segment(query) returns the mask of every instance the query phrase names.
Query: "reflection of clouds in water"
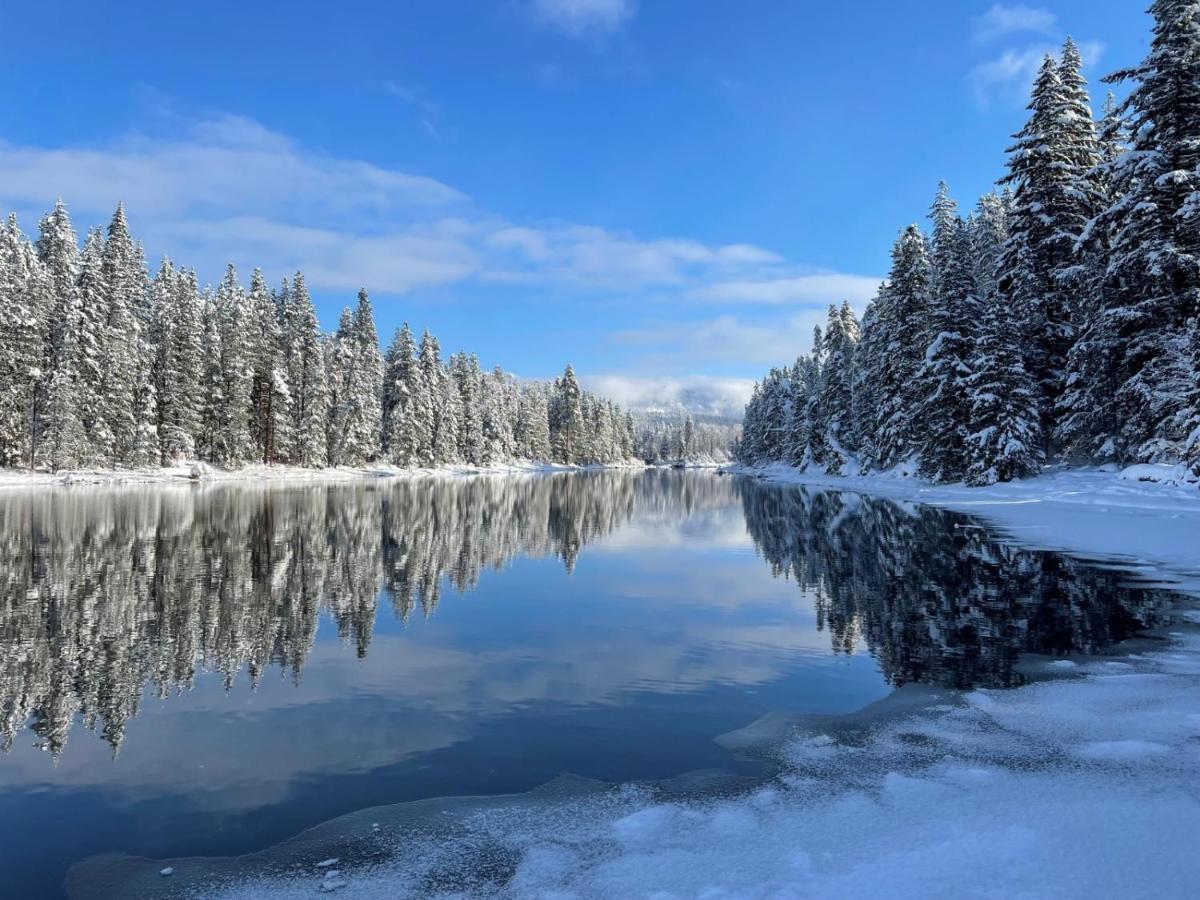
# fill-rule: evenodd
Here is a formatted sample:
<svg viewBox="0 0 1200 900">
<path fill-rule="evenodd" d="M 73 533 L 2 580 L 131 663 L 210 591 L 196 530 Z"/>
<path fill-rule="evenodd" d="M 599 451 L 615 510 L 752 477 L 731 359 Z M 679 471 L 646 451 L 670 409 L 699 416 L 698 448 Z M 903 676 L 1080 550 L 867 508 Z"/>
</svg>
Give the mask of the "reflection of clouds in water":
<svg viewBox="0 0 1200 900">
<path fill-rule="evenodd" d="M 997 545 L 952 513 L 849 495 L 774 487 L 700 473 L 649 471 L 542 477 L 399 481 L 356 486 L 220 487 L 193 491 L 51 492 L 0 497 L 0 708 L 8 741 L 23 733 L 59 757 L 77 718 L 117 749 L 140 712 L 147 722 L 133 731 L 148 749 L 167 739 L 179 742 L 185 760 L 221 751 L 176 717 L 247 716 L 237 742 L 285 747 L 294 772 L 381 765 L 471 736 L 469 724 L 523 703 L 617 704 L 628 690 L 680 693 L 770 681 L 805 659 L 870 647 L 890 680 L 960 685 L 1013 683 L 1020 651 L 1098 650 L 1152 618 L 1159 599 L 1065 558 Z M 356 717 L 359 702 L 411 716 L 410 729 L 381 733 L 369 749 L 307 751 L 303 745 Z M 450 597 L 445 612 L 426 624 L 447 582 L 461 595 L 474 589 L 486 569 L 502 569 L 521 556 L 557 556 L 563 566 L 537 572 L 538 602 L 518 578 L 494 580 L 478 598 Z M 115 778 L 179 777 L 140 749 L 142 763 L 114 768 Z M 401 636 L 375 631 L 380 601 L 410 626 Z M 322 617 L 328 617 L 342 641 L 314 641 Z M 584 547 L 609 550 L 569 577 Z M 234 693 L 220 693 L 216 679 L 195 679 L 203 671 L 218 673 Z M 10 771 L 35 756 L 28 752 L 8 758 Z M 64 757 L 59 773 L 77 771 Z"/>
<path fill-rule="evenodd" d="M 682 520 L 663 515 L 651 517 L 640 517 L 598 541 L 588 553 L 644 551 L 679 547 L 698 553 L 723 550 L 750 551 L 754 546 L 747 533 L 745 519 L 735 506 L 693 512 L 690 517 Z"/>
<path fill-rule="evenodd" d="M 376 636 L 366 659 L 355 659 L 337 644 L 318 644 L 308 656 L 300 689 L 285 679 L 265 678 L 252 694 L 241 684 L 227 694 L 215 680 L 202 680 L 187 696 L 149 702 L 131 725 L 119 765 L 106 765 L 108 753 L 100 742 L 83 741 L 63 755 L 52 776 L 55 787 L 101 784 L 110 789 L 149 787 L 188 794 L 195 806 L 234 812 L 281 800 L 298 778 L 376 770 L 471 738 L 484 721 L 508 714 L 515 705 L 620 705 L 626 692 L 684 693 L 701 691 L 715 684 L 751 686 L 773 680 L 795 667 L 797 654 L 820 656 L 821 636 L 793 622 L 743 627 L 689 624 L 683 613 L 653 631 L 597 633 L 571 628 L 536 634 L 537 644 L 522 645 L 520 632 L 513 632 L 511 648 L 470 653 L 440 640 L 440 631 L 426 624 L 434 644 L 409 636 Z M 35 782 L 49 774 L 41 756 L 19 751 L 8 758 L 0 781 Z"/>
</svg>

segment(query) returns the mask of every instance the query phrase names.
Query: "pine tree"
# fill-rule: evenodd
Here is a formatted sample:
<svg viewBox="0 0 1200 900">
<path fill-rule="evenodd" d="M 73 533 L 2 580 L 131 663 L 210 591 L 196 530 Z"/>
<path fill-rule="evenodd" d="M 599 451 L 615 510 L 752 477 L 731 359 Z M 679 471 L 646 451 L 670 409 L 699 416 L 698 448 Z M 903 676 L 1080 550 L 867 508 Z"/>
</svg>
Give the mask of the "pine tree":
<svg viewBox="0 0 1200 900">
<path fill-rule="evenodd" d="M 0 231 L 0 299 L 5 303 L 5 315 L 0 318 L 0 438 L 0 451 L 5 465 L 22 465 L 32 467 L 36 455 L 40 401 L 44 395 L 42 389 L 45 369 L 44 350 L 50 313 L 51 293 L 49 278 L 31 246 L 21 233 L 15 217 L 10 215 L 5 226 Z"/>
<path fill-rule="evenodd" d="M 965 479 L 972 485 L 986 485 L 1037 474 L 1044 459 L 1036 385 L 1026 372 L 1019 347 L 1020 335 L 1009 309 L 1002 297 L 992 297 L 986 303 L 978 347 L 971 364 L 971 374 L 968 380 L 971 402 L 967 443 L 970 460 Z"/>
<path fill-rule="evenodd" d="M 238 282 L 235 268 L 230 264 L 217 292 L 216 313 L 220 350 L 221 406 L 218 412 L 213 461 L 223 465 L 238 466 L 256 458 L 250 431 L 252 368 L 250 337 L 250 317 L 246 294 Z"/>
<path fill-rule="evenodd" d="M 41 219 L 36 247 L 38 258 L 44 267 L 52 297 L 46 344 L 43 354 L 41 391 L 45 393 L 40 425 L 39 458 L 34 463 L 57 470 L 81 465 L 87 457 L 87 446 L 80 420 L 74 374 L 82 323 L 78 286 L 80 262 L 76 235 L 64 204 L 59 198 L 53 210 Z"/>
<path fill-rule="evenodd" d="M 77 407 L 83 431 L 90 437 L 87 463 L 99 465 L 104 464 L 110 459 L 114 438 L 108 426 L 103 395 L 105 378 L 104 368 L 108 350 L 108 302 L 103 267 L 104 236 L 99 228 L 93 228 L 88 232 L 81 255 L 78 282 L 78 293 L 80 312 L 79 338 L 76 344 L 73 374 L 77 392 Z"/>
<path fill-rule="evenodd" d="M 457 353 L 452 356 L 450 362 L 450 373 L 458 392 L 458 440 L 457 451 L 459 458 L 471 465 L 482 465 L 484 461 L 483 415 L 482 402 L 482 376 L 477 359 L 465 353 Z"/>
<path fill-rule="evenodd" d="M 1079 288 L 1086 283 L 1087 268 L 1076 254 L 1076 245 L 1101 204 L 1094 175 L 1100 156 L 1085 83 L 1080 72 L 1082 63 L 1074 43 L 1067 39 L 1061 63 L 1047 55 L 1033 89 L 1029 120 L 1010 149 L 1009 172 L 1004 181 L 1014 187 L 1013 207 L 1009 219 L 1010 233 L 1001 266 L 1001 287 L 1020 323 L 1027 370 L 1038 384 L 1043 436 L 1050 438 L 1054 434 L 1056 415 L 1066 384 L 1067 357 L 1076 338 Z"/>
<path fill-rule="evenodd" d="M 1132 82 L 1134 87 L 1121 108 L 1130 136 L 1130 150 L 1111 167 L 1114 202 L 1098 219 L 1110 249 L 1098 313 L 1091 327 L 1090 366 L 1079 366 L 1080 374 L 1107 368 L 1109 383 L 1093 387 L 1079 401 L 1097 410 L 1090 446 L 1097 457 L 1121 460 L 1157 461 L 1177 459 L 1186 432 L 1189 371 L 1187 325 L 1200 285 L 1200 230 L 1196 226 L 1200 205 L 1200 4 L 1194 0 L 1156 0 L 1149 10 L 1155 21 L 1150 51 L 1141 64 L 1108 77 L 1109 82 Z"/>
<path fill-rule="evenodd" d="M 551 459 L 551 448 L 548 405 L 546 394 L 543 385 L 533 383 L 524 385 L 520 391 L 517 422 L 515 429 L 516 453 L 526 459 L 545 462 Z"/>
<path fill-rule="evenodd" d="M 392 463 L 402 467 L 418 466 L 427 461 L 433 433 L 433 414 L 431 397 L 417 354 L 415 343 L 409 325 L 405 324 L 396 332 L 388 356 L 387 387 L 385 393 L 389 400 L 389 406 L 386 411 L 388 455 Z"/>
<path fill-rule="evenodd" d="M 556 461 L 570 465 L 578 463 L 580 458 L 581 443 L 584 439 L 584 426 L 582 404 L 582 394 L 572 366 L 568 364 L 562 377 L 556 380 L 550 410 L 550 420 L 552 452 Z"/>
<path fill-rule="evenodd" d="M 348 464 L 359 465 L 378 459 L 380 455 L 382 431 L 382 413 L 381 404 L 383 369 L 378 337 L 369 297 L 365 290 L 360 290 L 352 321 L 354 363 L 350 388 L 354 410 L 347 448 Z"/>
<path fill-rule="evenodd" d="M 810 460 L 830 474 L 842 474 L 846 472 L 859 448 L 854 426 L 853 393 L 855 352 L 859 338 L 859 324 L 847 302 L 841 308 L 831 305 L 829 309 L 819 376 L 806 392 L 812 402 L 805 403 L 805 414 L 808 421 Z"/>
<path fill-rule="evenodd" d="M 144 345 L 137 315 L 145 306 L 146 281 L 144 269 L 139 268 L 141 261 L 129 232 L 122 205 L 118 205 L 108 228 L 101 259 L 107 316 L 102 361 L 102 380 L 100 399 L 111 444 L 100 449 L 109 464 L 129 464 L 142 437 L 142 422 L 138 419 L 145 411 L 143 394 L 146 387 L 142 374 Z"/>
<path fill-rule="evenodd" d="M 513 416 L 510 406 L 509 378 L 498 367 L 482 380 L 482 433 L 483 463 L 488 464 L 510 461 L 514 455 Z"/>
<path fill-rule="evenodd" d="M 178 271 L 165 262 L 154 284 L 157 347 L 154 382 L 158 403 L 158 431 L 161 459 L 164 464 L 196 457 L 201 414 L 203 365 L 202 328 L 199 297 L 194 273 Z"/>
<path fill-rule="evenodd" d="M 893 249 L 891 274 L 875 303 L 875 327 L 881 329 L 886 339 L 871 357 L 872 368 L 864 374 L 877 387 L 879 400 L 874 419 L 874 466 L 881 470 L 889 470 L 909 459 L 920 447 L 920 438 L 912 411 L 918 408 L 921 394 L 917 374 L 924 360 L 926 347 L 925 323 L 930 303 L 931 271 L 926 240 L 916 225 L 910 225 L 901 235 Z"/>
<path fill-rule="evenodd" d="M 252 276 L 248 299 L 248 352 L 251 375 L 250 394 L 250 432 L 256 455 L 263 463 L 273 463 L 284 457 L 291 441 L 291 393 L 285 361 L 284 343 L 279 306 L 269 290 L 261 270 L 256 269 Z"/>
<path fill-rule="evenodd" d="M 349 308 L 342 309 L 337 330 L 325 343 L 325 364 L 329 387 L 329 412 L 327 428 L 327 442 L 328 464 L 332 466 L 351 464 L 355 450 L 352 444 L 356 412 L 354 396 L 354 388 L 357 381 L 354 368 L 358 360 L 357 347 L 352 318 Z"/>
<path fill-rule="evenodd" d="M 197 435 L 197 455 L 204 460 L 218 462 L 225 456 L 225 442 L 223 436 L 227 406 L 225 394 L 226 384 L 222 367 L 221 314 L 210 288 L 206 288 L 201 301 L 202 336 L 201 341 L 202 357 L 200 425 Z"/>
<path fill-rule="evenodd" d="M 947 186 L 942 183 L 930 214 L 934 226 L 932 237 L 932 288 L 927 316 L 924 360 L 916 376 L 919 386 L 918 406 L 915 411 L 921 422 L 919 474 L 934 481 L 956 481 L 963 477 L 966 467 L 966 443 L 969 406 L 967 383 L 970 376 L 969 360 L 972 354 L 972 336 L 968 330 L 975 317 L 975 290 L 971 269 L 971 246 L 967 227 L 957 213 L 957 205 L 949 196 Z"/>
<path fill-rule="evenodd" d="M 287 354 L 287 379 L 292 401 L 289 408 L 291 416 L 290 431 L 291 442 L 288 458 L 294 464 L 313 467 L 326 465 L 328 459 L 326 427 L 330 401 L 324 354 L 318 321 L 302 274 L 297 271 L 290 290 L 284 289 Z"/>
</svg>

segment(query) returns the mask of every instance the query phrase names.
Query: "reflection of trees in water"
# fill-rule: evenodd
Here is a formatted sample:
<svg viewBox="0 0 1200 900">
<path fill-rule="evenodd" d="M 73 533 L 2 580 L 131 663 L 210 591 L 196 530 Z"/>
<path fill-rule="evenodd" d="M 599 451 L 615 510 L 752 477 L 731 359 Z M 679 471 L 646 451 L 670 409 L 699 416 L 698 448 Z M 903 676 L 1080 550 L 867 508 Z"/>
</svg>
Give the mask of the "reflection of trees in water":
<svg viewBox="0 0 1200 900">
<path fill-rule="evenodd" d="M 571 571 L 583 547 L 634 517 L 677 521 L 706 508 L 724 508 L 740 498 L 751 535 L 776 574 L 792 575 L 815 594 L 822 624 L 830 629 L 836 649 L 851 650 L 861 634 L 893 682 L 924 681 L 945 684 L 1013 684 L 1017 653 L 1099 650 L 1153 617 L 1156 595 L 1122 586 L 1121 576 L 1088 568 L 1060 556 L 998 546 L 954 514 L 833 493 L 814 493 L 692 473 L 653 470 L 530 477 L 387 481 L 364 485 L 277 487 L 212 486 L 193 489 L 0 495 L 0 741 L 5 748 L 28 726 L 43 749 L 60 754 L 76 716 L 117 749 L 148 684 L 161 698 L 190 687 L 198 671 L 220 672 L 228 687 L 243 669 L 256 685 L 272 665 L 299 679 L 323 612 L 362 657 L 368 650 L 381 594 L 401 619 L 434 610 L 445 582 L 462 593 L 475 587 L 484 568 L 502 568 L 519 555 L 555 555 Z"/>
<path fill-rule="evenodd" d="M 327 611 L 341 636 L 366 654 L 382 589 L 404 619 L 418 606 L 426 616 L 437 605 L 443 580 L 462 592 L 475 586 L 484 568 L 501 568 L 519 554 L 558 556 L 570 571 L 582 547 L 629 519 L 639 496 L 663 500 L 654 479 L 620 471 L 546 477 L 392 481 L 362 486 L 255 488 L 220 486 L 204 489 L 125 492 L 58 491 L 0 497 L 0 738 L 6 749 L 27 725 L 45 750 L 60 753 L 76 715 L 117 749 L 147 683 L 161 696 L 189 687 L 199 669 L 220 672 L 228 685 L 244 667 L 256 684 L 271 664 L 287 669 L 297 680 L 314 640 L 319 614 Z"/>
<path fill-rule="evenodd" d="M 861 636 L 892 684 L 919 682 L 955 687 L 1016 685 L 1022 680 L 1014 668 L 1020 653 L 1096 653 L 1156 622 L 1168 599 L 1165 594 L 1129 586 L 1127 576 L 1089 566 L 1064 556 L 996 543 L 964 516 L 930 507 L 902 504 L 859 495 L 767 486 L 741 480 L 738 485 L 749 533 L 775 574 L 790 577 L 815 596 L 820 626 L 829 628 L 835 650 L 850 652 Z"/>
</svg>

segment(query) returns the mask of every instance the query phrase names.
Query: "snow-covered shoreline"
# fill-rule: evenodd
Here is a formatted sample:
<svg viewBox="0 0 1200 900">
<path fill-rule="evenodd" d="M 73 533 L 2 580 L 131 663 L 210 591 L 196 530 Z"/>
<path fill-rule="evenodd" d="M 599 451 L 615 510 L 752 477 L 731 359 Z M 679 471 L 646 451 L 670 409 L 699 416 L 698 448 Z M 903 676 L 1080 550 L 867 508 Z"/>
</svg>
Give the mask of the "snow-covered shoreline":
<svg viewBox="0 0 1200 900">
<path fill-rule="evenodd" d="M 523 461 L 484 466 L 452 465 L 424 468 L 402 468 L 384 464 L 359 467 L 334 467 L 318 469 L 283 465 L 251 465 L 234 469 L 224 469 L 207 465 L 183 464 L 177 466 L 136 469 L 85 469 L 54 473 L 24 470 L 0 469 L 0 489 L 52 488 L 90 486 L 172 485 L 206 483 L 305 483 L 348 482 L 403 478 L 446 477 L 465 477 L 481 475 L 535 474 L 645 468 L 640 461 L 579 466 Z"/>
<path fill-rule="evenodd" d="M 928 504 L 958 511 L 984 520 L 1006 536 L 1025 545 L 1115 562 L 1151 578 L 1161 578 L 1190 589 L 1200 589 L 1200 487 L 1180 478 L 1179 468 L 1164 466 L 1136 466 L 1126 470 L 1076 469 L 1049 470 L 1037 478 L 982 487 L 960 485 L 934 485 L 907 476 L 833 476 L 801 472 L 793 467 L 777 464 L 766 466 L 729 466 L 721 471 L 777 483 L 867 494 L 905 502 Z"/>
</svg>

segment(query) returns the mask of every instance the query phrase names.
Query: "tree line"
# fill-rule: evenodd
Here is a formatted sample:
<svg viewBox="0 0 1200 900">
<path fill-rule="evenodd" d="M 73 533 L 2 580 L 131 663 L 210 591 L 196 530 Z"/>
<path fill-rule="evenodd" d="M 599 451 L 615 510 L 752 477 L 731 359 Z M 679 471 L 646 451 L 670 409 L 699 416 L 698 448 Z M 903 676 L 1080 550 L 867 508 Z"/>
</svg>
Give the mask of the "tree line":
<svg viewBox="0 0 1200 900">
<path fill-rule="evenodd" d="M 943 183 L 932 206 L 928 234 L 913 224 L 903 230 L 893 248 L 890 274 L 860 322 L 848 304 L 830 308 L 826 327 L 815 335 L 813 352 L 759 381 L 747 408 L 737 457 L 744 462 L 780 461 L 831 474 L 897 471 L 939 481 L 983 485 L 1034 475 L 1050 459 L 1076 464 L 1186 463 L 1200 477 L 1200 93 L 1200 1 L 1157 0 L 1149 10 L 1155 21 L 1152 45 L 1143 63 L 1104 79 L 1133 86 L 1122 104 L 1109 95 L 1100 121 L 1094 120 L 1078 47 L 1068 38 L 1059 57 L 1047 55 L 1033 85 L 1029 119 L 1008 151 L 1008 169 L 997 191 L 983 197 L 964 220 Z"/>
<path fill-rule="evenodd" d="M 418 343 L 407 324 L 397 331 L 385 354 L 381 352 L 369 296 L 362 290 L 353 309 L 344 309 L 335 333 L 322 332 L 302 273 L 271 290 L 258 269 L 244 288 L 231 264 L 217 287 L 200 287 L 196 273 L 165 260 L 150 278 L 140 246 L 132 237 L 120 205 L 106 230 L 91 229 L 81 248 L 62 200 L 41 220 L 37 239 L 25 238 L 12 214 L 0 230 L 0 465 L 58 471 L 86 466 L 145 467 L 196 459 L 230 467 L 256 462 L 315 467 L 388 463 L 403 467 L 453 464 L 486 465 L 521 459 L 573 464 L 608 463 L 632 459 L 635 436 L 630 416 L 612 403 L 582 390 L 571 366 L 553 383 L 521 382 L 498 368 L 485 373 L 474 355 L 459 352 L 443 362 L 439 341 L 426 330 Z"/>
<path fill-rule="evenodd" d="M 635 454 L 637 458 L 649 464 L 676 463 L 725 463 L 731 460 L 731 448 L 740 430 L 739 426 L 718 422 L 697 421 L 690 413 L 676 415 L 641 412 L 634 419 L 636 427 Z"/>
</svg>

